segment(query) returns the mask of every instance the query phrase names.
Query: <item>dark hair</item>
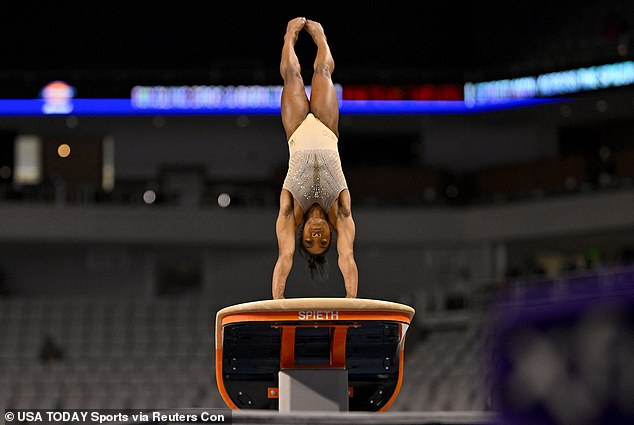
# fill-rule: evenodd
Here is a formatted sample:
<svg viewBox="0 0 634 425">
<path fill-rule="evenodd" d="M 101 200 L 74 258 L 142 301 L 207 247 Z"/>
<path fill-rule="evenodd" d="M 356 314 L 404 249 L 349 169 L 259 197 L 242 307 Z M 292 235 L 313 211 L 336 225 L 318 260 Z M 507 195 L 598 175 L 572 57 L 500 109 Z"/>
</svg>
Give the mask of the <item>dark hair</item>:
<svg viewBox="0 0 634 425">
<path fill-rule="evenodd" d="M 314 281 L 325 282 L 328 278 L 328 262 L 325 254 L 328 252 L 332 243 L 332 228 L 331 233 L 330 244 L 322 254 L 316 255 L 307 251 L 303 243 L 303 232 L 306 222 L 305 218 L 299 227 L 298 236 L 299 253 L 307 260 L 307 264 L 310 272 L 311 278 Z M 329 218 L 325 218 L 329 226 L 330 226 Z"/>
</svg>

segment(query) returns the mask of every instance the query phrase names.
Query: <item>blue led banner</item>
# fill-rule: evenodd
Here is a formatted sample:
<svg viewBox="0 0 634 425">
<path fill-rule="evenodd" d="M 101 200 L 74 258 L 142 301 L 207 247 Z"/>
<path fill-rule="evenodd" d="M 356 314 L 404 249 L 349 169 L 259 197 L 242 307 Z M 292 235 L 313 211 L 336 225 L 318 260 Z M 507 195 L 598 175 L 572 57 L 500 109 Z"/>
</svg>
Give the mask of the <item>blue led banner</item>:
<svg viewBox="0 0 634 425">
<path fill-rule="evenodd" d="M 469 82 L 464 85 L 464 100 L 469 105 L 475 105 L 499 101 L 506 99 L 533 98 L 564 95 L 614 87 L 620 87 L 634 84 L 634 60 L 617 63 L 570 70 L 517 78 L 475 83 Z"/>
<path fill-rule="evenodd" d="M 186 108 L 173 106 L 168 108 L 151 107 L 139 108 L 134 105 L 131 99 L 76 99 L 68 100 L 63 106 L 51 107 L 44 99 L 0 99 L 0 116 L 33 116 L 56 115 L 97 116 L 187 115 L 277 115 L 281 112 L 279 105 L 247 106 L 233 106 Z M 462 101 L 427 101 L 405 100 L 387 101 L 375 100 L 362 101 L 354 100 L 344 100 L 340 102 L 340 113 L 353 115 L 372 114 L 464 114 L 531 106 L 554 102 L 554 99 L 516 99 L 492 104 L 468 106 Z"/>
<path fill-rule="evenodd" d="M 0 116 L 78 115 L 102 116 L 167 115 L 278 115 L 280 110 L 282 86 L 136 86 L 132 89 L 130 98 L 113 98 L 97 99 L 75 98 L 76 89 L 64 81 L 52 81 L 41 90 L 39 99 L 0 99 Z M 510 99 L 482 105 L 467 104 L 461 100 L 345 100 L 342 95 L 343 89 L 341 85 L 335 85 L 341 114 L 461 114 L 530 106 L 555 101 L 551 99 Z M 306 86 L 306 95 L 310 98 L 311 86 Z"/>
</svg>

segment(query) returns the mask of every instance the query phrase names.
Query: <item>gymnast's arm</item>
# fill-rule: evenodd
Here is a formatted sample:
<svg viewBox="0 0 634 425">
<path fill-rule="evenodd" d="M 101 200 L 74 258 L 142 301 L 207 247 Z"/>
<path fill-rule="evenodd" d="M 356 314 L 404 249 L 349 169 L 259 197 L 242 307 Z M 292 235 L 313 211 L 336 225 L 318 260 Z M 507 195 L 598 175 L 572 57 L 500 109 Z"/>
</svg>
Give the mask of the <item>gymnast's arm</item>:
<svg viewBox="0 0 634 425">
<path fill-rule="evenodd" d="M 272 281 L 272 293 L 273 299 L 277 299 L 284 298 L 284 292 L 287 278 L 292 267 L 295 247 L 295 234 L 296 228 L 292 195 L 286 190 L 282 190 L 280 198 L 280 209 L 276 223 L 276 232 L 278 243 L 278 258 L 274 269 Z"/>
<path fill-rule="evenodd" d="M 351 208 L 350 195 L 348 190 L 343 190 L 340 195 L 336 222 L 337 238 L 338 264 L 343 276 L 347 298 L 356 298 L 358 287 L 358 271 L 354 256 L 354 252 L 353 248 L 356 230 L 354 221 L 352 217 Z"/>
</svg>

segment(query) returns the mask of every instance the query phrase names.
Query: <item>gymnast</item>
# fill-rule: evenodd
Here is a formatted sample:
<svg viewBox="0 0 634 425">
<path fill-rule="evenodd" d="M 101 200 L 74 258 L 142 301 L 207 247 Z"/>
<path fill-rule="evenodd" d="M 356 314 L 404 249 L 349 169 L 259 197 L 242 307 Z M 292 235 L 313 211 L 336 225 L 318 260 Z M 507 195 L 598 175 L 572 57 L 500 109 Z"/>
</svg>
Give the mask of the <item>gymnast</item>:
<svg viewBox="0 0 634 425">
<path fill-rule="evenodd" d="M 279 252 L 272 279 L 272 294 L 274 299 L 283 299 L 287 278 L 292 267 L 297 236 L 299 251 L 307 261 L 312 279 L 323 279 L 326 275 L 326 254 L 331 246 L 334 232 L 337 242 L 338 264 L 344 279 L 346 297 L 353 298 L 357 297 L 358 273 L 353 250 L 355 227 L 351 211 L 351 198 L 343 172 L 337 146 L 339 113 L 337 96 L 331 77 L 334 67 L 334 61 L 323 28 L 318 22 L 299 17 L 288 21 L 281 57 L 280 72 L 284 82 L 281 101 L 281 118 L 288 142 L 290 157 L 288 170 L 280 196 L 280 208 L 276 223 L 276 231 Z M 310 101 L 307 97 L 295 48 L 299 33 L 304 29 L 309 33 L 317 47 L 313 70 Z"/>
</svg>

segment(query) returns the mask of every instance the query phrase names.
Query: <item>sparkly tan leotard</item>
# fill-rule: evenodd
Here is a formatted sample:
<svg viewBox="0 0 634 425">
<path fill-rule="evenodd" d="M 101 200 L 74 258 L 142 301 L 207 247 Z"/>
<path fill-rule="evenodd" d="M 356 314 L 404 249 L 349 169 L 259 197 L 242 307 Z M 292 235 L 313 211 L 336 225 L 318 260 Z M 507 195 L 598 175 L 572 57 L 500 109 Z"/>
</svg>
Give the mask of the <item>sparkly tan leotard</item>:
<svg viewBox="0 0 634 425">
<path fill-rule="evenodd" d="M 338 140 L 334 133 L 310 112 L 302 123 L 291 136 L 288 141 L 290 154 L 288 172 L 282 187 L 288 190 L 299 203 L 304 213 L 314 204 L 318 203 L 327 214 L 342 190 L 348 188 L 343 172 L 337 146 Z"/>
</svg>

